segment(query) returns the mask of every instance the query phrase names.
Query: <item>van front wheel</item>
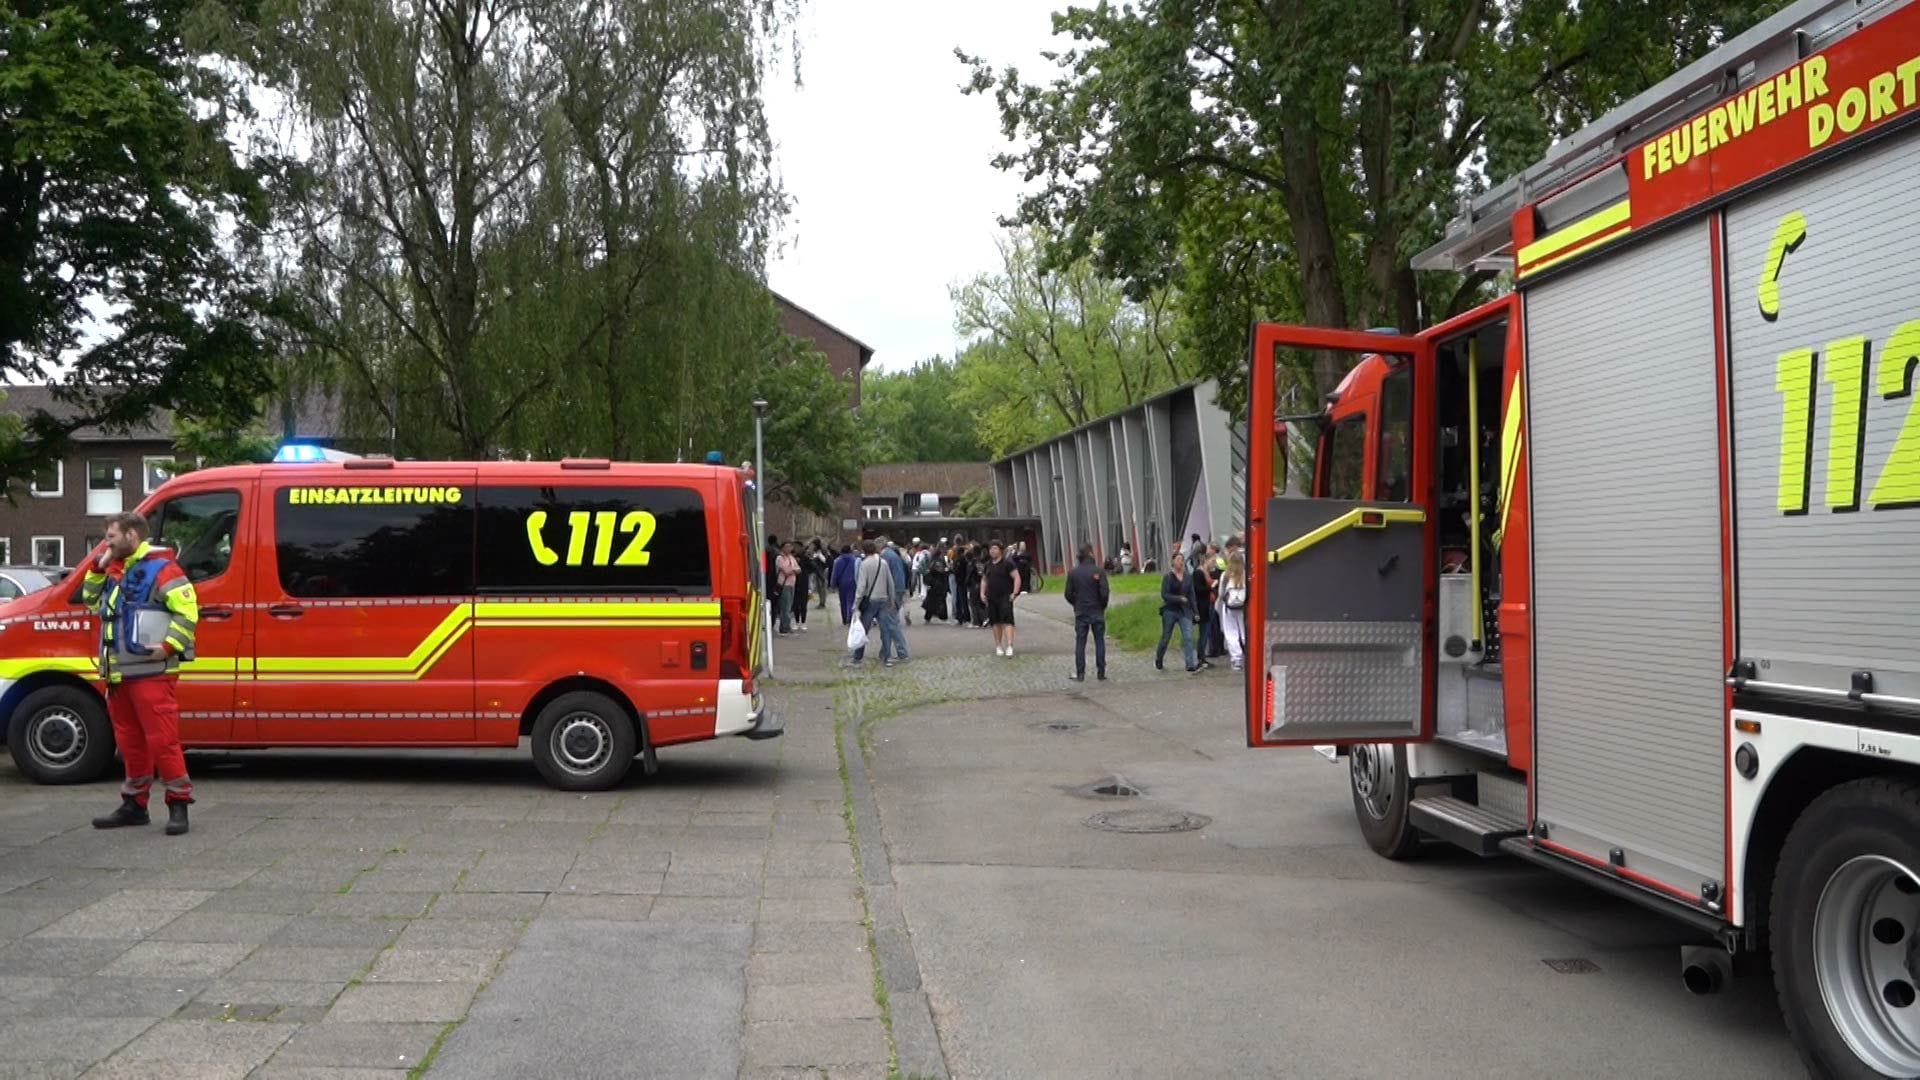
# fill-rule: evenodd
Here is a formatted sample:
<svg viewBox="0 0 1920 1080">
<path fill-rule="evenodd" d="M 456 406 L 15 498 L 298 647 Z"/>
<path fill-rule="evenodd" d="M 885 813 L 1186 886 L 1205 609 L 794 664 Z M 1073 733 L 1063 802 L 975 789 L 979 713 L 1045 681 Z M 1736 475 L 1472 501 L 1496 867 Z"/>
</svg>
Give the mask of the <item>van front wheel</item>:
<svg viewBox="0 0 1920 1080">
<path fill-rule="evenodd" d="M 74 686 L 48 686 L 27 695 L 15 709 L 7 725 L 8 745 L 17 768 L 36 784 L 83 784 L 101 778 L 113 764 L 114 748 L 112 730 L 100 695 Z"/>
<path fill-rule="evenodd" d="M 589 691 L 576 691 L 560 695 L 542 710 L 533 726 L 531 737 L 534 761 L 541 774 L 553 787 L 570 791 L 594 791 L 610 789 L 620 783 L 634 762 L 638 742 L 633 723 L 626 711 L 607 696 Z"/>
</svg>

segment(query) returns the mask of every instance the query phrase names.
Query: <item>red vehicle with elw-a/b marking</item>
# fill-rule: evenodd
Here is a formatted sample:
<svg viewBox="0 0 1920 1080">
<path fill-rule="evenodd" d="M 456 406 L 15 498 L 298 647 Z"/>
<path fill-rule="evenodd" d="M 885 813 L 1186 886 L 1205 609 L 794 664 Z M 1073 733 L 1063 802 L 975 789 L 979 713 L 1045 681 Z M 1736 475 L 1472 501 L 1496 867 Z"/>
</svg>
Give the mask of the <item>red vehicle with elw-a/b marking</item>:
<svg viewBox="0 0 1920 1080">
<path fill-rule="evenodd" d="M 535 765 L 551 784 L 569 790 L 605 790 L 660 747 L 733 735 L 768 739 L 782 730 L 758 688 L 763 585 L 752 489 L 740 471 L 718 466 L 627 464 L 585 459 L 550 463 L 427 463 L 371 459 L 207 469 L 171 480 L 141 505 L 157 544 L 170 548 L 195 583 L 201 614 L 194 657 L 179 670 L 181 735 L 186 748 L 351 747 L 511 747 L 529 736 Z M 0 607 L 0 711 L 15 764 L 36 782 L 65 783 L 97 779 L 112 763 L 113 745 L 97 677 L 97 618 L 78 603 L 79 574 L 68 581 Z"/>
<path fill-rule="evenodd" d="M 1347 761 L 1359 830 L 1382 856 L 1404 859 L 1431 841 L 1524 859 L 1652 908 L 1700 931 L 1680 964 L 1689 988 L 1709 993 L 1730 976 L 1735 953 L 1770 962 L 1787 1029 L 1816 1077 L 1920 1076 L 1920 385 L 1920 4 L 1901 0 L 1800 0 L 1555 147 L 1545 159 L 1476 199 L 1416 269 L 1509 271 L 1515 288 L 1495 302 L 1419 333 L 1395 336 L 1265 324 L 1252 335 L 1248 526 L 1261 619 L 1250 622 L 1245 731 L 1250 746 L 1314 744 Z M 1275 371 L 1342 351 L 1361 357 L 1324 407 L 1284 407 Z"/>
</svg>

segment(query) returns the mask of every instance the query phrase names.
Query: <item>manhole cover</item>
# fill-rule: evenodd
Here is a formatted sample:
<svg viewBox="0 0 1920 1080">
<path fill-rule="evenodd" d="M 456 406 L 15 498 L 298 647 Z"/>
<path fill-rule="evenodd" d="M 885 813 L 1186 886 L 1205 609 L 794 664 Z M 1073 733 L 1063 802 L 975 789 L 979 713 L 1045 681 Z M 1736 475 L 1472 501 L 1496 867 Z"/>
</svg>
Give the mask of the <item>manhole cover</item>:
<svg viewBox="0 0 1920 1080">
<path fill-rule="evenodd" d="M 1086 819 L 1085 824 L 1096 829 L 1134 834 L 1170 833 L 1199 830 L 1210 824 L 1211 819 L 1206 816 L 1174 810 L 1141 808 L 1097 812 Z"/>
<path fill-rule="evenodd" d="M 1063 720 L 1042 722 L 1029 725 L 1039 730 L 1056 733 L 1078 733 L 1093 725 L 1083 721 Z"/>
<path fill-rule="evenodd" d="M 1114 775 L 1079 787 L 1068 789 L 1069 793 L 1079 797 L 1098 799 L 1128 799 L 1142 796 L 1144 792 L 1119 775 Z"/>
<path fill-rule="evenodd" d="M 1601 970 L 1597 964 L 1586 958 L 1576 957 L 1572 958 L 1544 959 L 1544 963 L 1558 974 L 1582 974 L 1597 973 Z"/>
</svg>

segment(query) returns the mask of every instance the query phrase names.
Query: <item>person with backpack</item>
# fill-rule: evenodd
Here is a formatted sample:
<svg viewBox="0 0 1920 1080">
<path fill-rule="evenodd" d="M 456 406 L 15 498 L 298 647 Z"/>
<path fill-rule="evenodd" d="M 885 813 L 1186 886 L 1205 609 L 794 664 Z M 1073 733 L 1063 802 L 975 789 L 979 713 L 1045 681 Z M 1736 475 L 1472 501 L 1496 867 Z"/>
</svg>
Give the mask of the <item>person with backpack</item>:
<svg viewBox="0 0 1920 1080">
<path fill-rule="evenodd" d="M 1188 581 L 1184 553 L 1176 548 L 1170 555 L 1170 568 L 1162 578 L 1161 597 L 1162 631 L 1155 653 L 1155 668 L 1164 671 L 1164 659 L 1173 631 L 1177 627 L 1180 633 L 1186 671 L 1190 674 L 1196 674 L 1201 670 L 1196 662 L 1193 638 L 1193 616 L 1194 594 Z"/>
<path fill-rule="evenodd" d="M 125 770 L 120 809 L 91 821 L 97 830 L 149 824 L 148 797 L 156 776 L 161 782 L 170 816 L 164 834 L 174 837 L 189 832 L 188 806 L 195 800 L 180 741 L 176 686 L 181 663 L 192 658 L 199 611 L 194 585 L 167 549 L 151 544 L 147 520 L 139 513 L 115 514 L 106 521 L 105 547 L 84 574 L 80 602 L 97 612 L 100 625 L 99 668 L 106 686 L 109 715 Z"/>
</svg>

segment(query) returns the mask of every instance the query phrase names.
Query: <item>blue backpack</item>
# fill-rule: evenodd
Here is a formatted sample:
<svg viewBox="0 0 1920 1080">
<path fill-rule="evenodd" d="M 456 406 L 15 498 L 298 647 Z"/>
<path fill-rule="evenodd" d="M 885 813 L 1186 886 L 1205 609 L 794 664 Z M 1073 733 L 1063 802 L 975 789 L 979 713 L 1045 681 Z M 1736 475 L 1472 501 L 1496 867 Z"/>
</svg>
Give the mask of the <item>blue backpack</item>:
<svg viewBox="0 0 1920 1080">
<path fill-rule="evenodd" d="M 139 642 L 136 632 L 136 618 L 141 611 L 159 608 L 150 599 L 156 578 L 166 563 L 166 559 L 145 558 L 136 563 L 124 573 L 117 592 L 109 592 L 103 595 L 101 616 L 106 619 L 109 601 L 117 594 L 119 602 L 115 628 L 115 647 L 126 653 L 143 656 L 152 654 L 154 649 Z"/>
</svg>

